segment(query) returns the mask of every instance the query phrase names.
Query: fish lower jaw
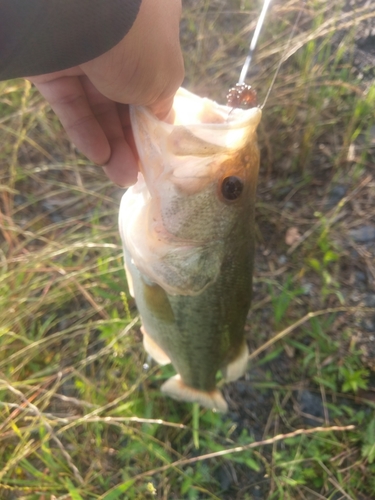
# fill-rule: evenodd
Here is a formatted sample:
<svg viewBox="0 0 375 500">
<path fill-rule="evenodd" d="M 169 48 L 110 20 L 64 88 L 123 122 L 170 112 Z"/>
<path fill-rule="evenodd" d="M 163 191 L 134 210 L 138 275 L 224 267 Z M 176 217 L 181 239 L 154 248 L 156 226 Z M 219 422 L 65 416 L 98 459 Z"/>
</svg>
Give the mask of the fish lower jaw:
<svg viewBox="0 0 375 500">
<path fill-rule="evenodd" d="M 177 375 L 167 380 L 161 387 L 161 391 L 165 394 L 176 400 L 185 402 L 198 403 L 204 407 L 224 413 L 228 411 L 228 406 L 224 398 L 218 389 L 209 392 L 190 387 L 186 385 L 178 374 Z"/>
</svg>

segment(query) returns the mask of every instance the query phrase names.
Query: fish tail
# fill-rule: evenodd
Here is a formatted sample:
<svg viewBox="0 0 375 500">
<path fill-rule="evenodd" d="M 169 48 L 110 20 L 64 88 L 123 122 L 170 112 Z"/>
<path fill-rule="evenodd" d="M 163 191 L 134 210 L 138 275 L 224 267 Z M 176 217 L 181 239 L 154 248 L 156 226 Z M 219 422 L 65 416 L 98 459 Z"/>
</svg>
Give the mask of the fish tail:
<svg viewBox="0 0 375 500">
<path fill-rule="evenodd" d="M 216 410 L 225 413 L 228 409 L 227 403 L 221 393 L 218 389 L 208 392 L 193 388 L 186 385 L 181 379 L 180 375 L 176 375 L 165 382 L 161 387 L 161 391 L 174 399 L 181 401 L 198 403 L 207 408 Z"/>
</svg>

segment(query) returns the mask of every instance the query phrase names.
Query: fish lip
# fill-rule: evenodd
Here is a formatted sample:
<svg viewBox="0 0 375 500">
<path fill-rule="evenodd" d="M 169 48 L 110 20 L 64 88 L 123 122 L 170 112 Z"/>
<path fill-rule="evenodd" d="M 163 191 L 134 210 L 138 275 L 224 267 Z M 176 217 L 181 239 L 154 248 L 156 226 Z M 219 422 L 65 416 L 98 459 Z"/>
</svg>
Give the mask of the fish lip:
<svg viewBox="0 0 375 500">
<path fill-rule="evenodd" d="M 210 104 L 222 119 L 221 123 L 205 122 L 200 120 L 186 121 L 180 124 L 176 118 L 173 124 L 161 121 L 146 107 L 130 105 L 130 118 L 133 123 L 137 110 L 142 109 L 142 111 L 149 119 L 155 123 L 162 124 L 165 129 L 171 131 L 177 127 L 189 128 L 197 126 L 203 129 L 208 130 L 237 129 L 252 124 L 255 131 L 262 117 L 262 110 L 258 106 L 247 109 L 234 108 L 226 105 L 221 105 L 214 101 L 207 98 L 199 98 L 192 93 L 183 88 L 179 88 L 175 95 L 174 106 L 180 98 L 190 99 L 197 102 L 201 106 L 202 100 Z"/>
<path fill-rule="evenodd" d="M 189 128 L 198 126 L 201 128 L 209 130 L 230 129 L 237 129 L 242 128 L 247 124 L 254 121 L 254 129 L 256 129 L 262 117 L 262 110 L 258 107 L 250 108 L 246 110 L 240 110 L 243 117 L 239 117 L 236 113 L 237 108 L 231 108 L 227 106 L 217 105 L 226 108 L 229 116 L 233 116 L 236 120 L 230 120 L 219 123 L 207 123 L 199 121 L 195 121 L 187 122 L 182 125 L 169 123 L 160 121 L 151 111 L 144 107 L 142 111 L 147 117 L 147 118 L 156 123 L 162 123 L 164 128 L 171 131 L 178 127 L 185 128 Z M 130 105 L 130 113 L 132 121 L 135 120 L 135 114 L 139 108 L 139 106 Z"/>
<path fill-rule="evenodd" d="M 261 109 L 257 107 L 246 109 L 235 108 L 217 103 L 217 102 L 207 98 L 201 98 L 181 87 L 176 93 L 174 103 L 181 98 L 181 99 L 188 99 L 191 101 L 193 106 L 196 102 L 198 107 L 202 107 L 202 102 L 207 104 L 212 107 L 213 107 L 218 116 L 224 120 L 219 123 L 201 121 L 201 120 L 191 122 L 184 120 L 183 125 L 187 128 L 197 125 L 203 128 L 212 129 L 214 130 L 222 128 L 226 129 L 231 128 L 242 128 L 246 124 L 254 121 L 255 129 L 259 123 L 262 113 Z"/>
</svg>

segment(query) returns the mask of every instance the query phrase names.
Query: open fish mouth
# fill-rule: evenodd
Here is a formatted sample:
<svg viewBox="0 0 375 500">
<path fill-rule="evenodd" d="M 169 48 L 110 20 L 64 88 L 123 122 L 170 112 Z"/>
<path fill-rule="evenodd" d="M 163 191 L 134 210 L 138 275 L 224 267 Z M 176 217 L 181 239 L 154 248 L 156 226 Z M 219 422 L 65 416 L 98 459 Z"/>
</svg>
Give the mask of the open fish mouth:
<svg viewBox="0 0 375 500">
<path fill-rule="evenodd" d="M 260 108 L 233 109 L 199 97 L 181 88 L 177 93 L 174 104 L 175 124 L 161 122 L 143 107 L 131 107 L 131 118 L 134 135 L 140 159 L 140 174 L 137 184 L 126 191 L 121 203 L 119 221 L 129 286 L 137 304 L 142 320 L 146 350 L 159 362 L 169 360 L 179 374 L 164 384 L 164 391 L 176 399 L 187 401 L 196 401 L 208 407 L 225 411 L 226 404 L 215 383 L 216 372 L 220 369 L 229 381 L 241 376 L 246 368 L 247 350 L 244 334 L 244 325 L 250 304 L 254 239 L 254 201 L 259 162 L 256 132 L 261 116 Z"/>
</svg>

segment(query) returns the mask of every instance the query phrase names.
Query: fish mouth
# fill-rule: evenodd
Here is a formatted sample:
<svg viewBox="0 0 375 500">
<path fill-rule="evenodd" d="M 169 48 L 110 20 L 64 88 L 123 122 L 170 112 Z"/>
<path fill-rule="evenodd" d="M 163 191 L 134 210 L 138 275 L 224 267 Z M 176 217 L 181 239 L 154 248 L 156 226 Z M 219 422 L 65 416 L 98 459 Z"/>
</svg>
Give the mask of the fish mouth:
<svg viewBox="0 0 375 500">
<path fill-rule="evenodd" d="M 147 108 L 130 106 L 131 122 L 140 160 L 140 174 L 137 184 L 128 190 L 123 206 L 120 210 L 132 215 L 122 231 L 122 237 L 136 267 L 146 276 L 171 294 L 198 295 L 217 279 L 226 250 L 226 240 L 241 213 L 246 216 L 258 170 L 259 158 L 256 143 L 256 130 L 262 115 L 260 108 L 234 109 L 197 96 L 180 88 L 174 99 L 175 120 L 173 124 L 160 121 Z M 237 182 L 243 195 L 238 203 L 229 188 L 226 198 L 222 188 L 223 182 L 228 179 L 233 185 Z"/>
<path fill-rule="evenodd" d="M 207 156 L 227 150 L 241 149 L 248 140 L 249 136 L 255 133 L 261 119 L 262 113 L 261 109 L 257 107 L 247 109 L 233 108 L 225 105 L 221 105 L 207 98 L 201 98 L 181 87 L 175 95 L 173 107 L 174 113 L 174 124 L 159 121 L 146 107 L 130 106 L 130 115 L 136 144 L 140 153 L 144 148 L 145 133 L 153 135 L 155 140 L 162 140 L 168 138 L 166 145 L 168 152 L 178 156 Z"/>
<path fill-rule="evenodd" d="M 151 197 L 158 196 L 156 185 L 168 176 L 175 185 L 188 194 L 192 194 L 210 182 L 216 173 L 215 164 L 212 160 L 221 155 L 222 159 L 230 158 L 234 151 L 242 150 L 252 137 L 256 137 L 256 130 L 262 117 L 262 111 L 257 107 L 244 110 L 219 104 L 207 98 L 201 98 L 180 87 L 175 96 L 173 105 L 174 115 L 174 124 L 159 121 L 146 107 L 130 106 L 130 115 L 135 141 L 140 157 L 139 168 L 143 176 Z M 194 163 L 190 160 L 194 156 Z"/>
<path fill-rule="evenodd" d="M 261 109 L 257 107 L 246 109 L 235 108 L 225 105 L 221 105 L 214 101 L 207 98 L 202 98 L 190 92 L 183 88 L 180 88 L 175 95 L 173 107 L 175 113 L 174 126 L 182 125 L 187 127 L 199 124 L 202 129 L 206 129 L 216 130 L 232 128 L 233 129 L 239 129 L 245 126 L 251 122 L 255 129 L 258 126 L 262 113 Z"/>
</svg>

